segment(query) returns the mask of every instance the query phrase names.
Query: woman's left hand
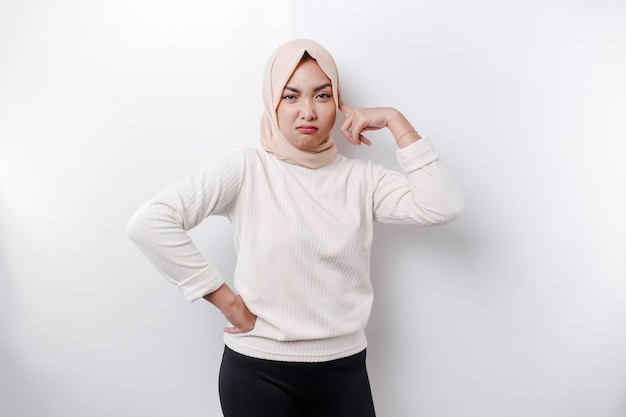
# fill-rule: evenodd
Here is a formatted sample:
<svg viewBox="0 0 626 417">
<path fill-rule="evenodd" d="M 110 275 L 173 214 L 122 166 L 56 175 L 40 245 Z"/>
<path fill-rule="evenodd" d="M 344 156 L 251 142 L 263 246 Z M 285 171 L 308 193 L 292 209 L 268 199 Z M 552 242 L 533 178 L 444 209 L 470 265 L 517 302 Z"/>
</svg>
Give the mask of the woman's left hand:
<svg viewBox="0 0 626 417">
<path fill-rule="evenodd" d="M 399 113 L 396 109 L 385 107 L 374 108 L 354 109 L 341 102 L 338 108 L 345 114 L 346 118 L 342 124 L 340 129 L 343 134 L 352 144 L 357 145 L 363 143 L 367 145 L 372 145 L 371 141 L 362 135 L 363 131 L 378 130 L 389 126 L 390 119 L 394 116 L 394 113 Z"/>
<path fill-rule="evenodd" d="M 344 113 L 346 117 L 340 128 L 343 135 L 354 145 L 359 145 L 363 143 L 369 146 L 373 143 L 361 134 L 366 131 L 377 130 L 385 128 L 389 128 L 396 139 L 396 141 L 407 132 L 415 133 L 415 137 L 411 138 L 412 143 L 420 138 L 410 123 L 401 112 L 394 108 L 388 107 L 383 107 L 354 109 L 341 102 L 338 108 Z"/>
</svg>

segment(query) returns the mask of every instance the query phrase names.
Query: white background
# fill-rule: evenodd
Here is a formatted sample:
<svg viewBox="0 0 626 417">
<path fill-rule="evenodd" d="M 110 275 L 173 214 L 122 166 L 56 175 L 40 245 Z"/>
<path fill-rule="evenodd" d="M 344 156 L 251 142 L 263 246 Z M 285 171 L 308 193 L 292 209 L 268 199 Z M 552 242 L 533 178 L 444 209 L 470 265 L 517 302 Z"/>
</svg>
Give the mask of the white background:
<svg viewBox="0 0 626 417">
<path fill-rule="evenodd" d="M 466 213 L 457 222 L 437 229 L 377 226 L 372 267 L 376 298 L 369 329 L 368 361 L 378 416 L 479 417 L 616 417 L 626 415 L 626 163 L 626 4 L 620 0 L 439 1 L 405 0 L 331 2 L 155 0 L 71 1 L 3 0 L 0 7 L 0 415 L 15 417 L 220 416 L 216 382 L 221 353 L 223 320 L 212 306 L 202 301 L 190 304 L 158 275 L 125 235 L 125 225 L 135 209 L 155 193 L 215 160 L 237 145 L 257 146 L 262 71 L 268 54 L 281 42 L 302 36 L 325 44 L 338 62 L 346 102 L 353 106 L 395 106 L 433 141 L 446 165 L 466 194 Z M 232 273 L 235 259 L 229 223 L 211 218 L 192 232 L 202 249 L 227 277 Z M 398 168 L 390 135 L 373 133 L 374 147 L 353 149 L 336 136 L 341 153 Z"/>
</svg>

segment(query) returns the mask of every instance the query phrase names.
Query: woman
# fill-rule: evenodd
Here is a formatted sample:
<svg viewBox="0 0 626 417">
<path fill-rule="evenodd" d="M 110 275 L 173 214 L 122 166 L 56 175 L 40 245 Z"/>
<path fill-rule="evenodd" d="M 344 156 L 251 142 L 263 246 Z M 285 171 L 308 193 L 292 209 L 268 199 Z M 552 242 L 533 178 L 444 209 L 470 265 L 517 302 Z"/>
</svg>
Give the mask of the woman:
<svg viewBox="0 0 626 417">
<path fill-rule="evenodd" d="M 129 235 L 167 279 L 178 286 L 191 302 L 202 297 L 216 306 L 230 322 L 224 333 L 225 350 L 220 371 L 220 399 L 225 417 L 258 416 L 375 416 L 365 364 L 365 328 L 370 312 L 373 296 L 369 275 L 370 252 L 374 221 L 425 225 L 446 224 L 462 212 L 463 196 L 445 171 L 429 141 L 418 134 L 402 113 L 392 108 L 351 109 L 341 101 L 337 70 L 330 54 L 320 45 L 310 40 L 293 40 L 279 47 L 268 59 L 263 83 L 264 112 L 261 125 L 261 149 L 236 149 L 220 161 L 159 194 L 135 213 L 128 227 Z M 202 257 L 186 233 L 209 215 L 225 215 L 233 223 L 237 258 L 233 292 L 219 272 Z M 338 109 L 347 115 L 340 130 L 353 145 L 372 144 L 362 133 L 388 127 L 398 146 L 397 156 L 407 176 L 374 164 L 339 156 L 330 135 Z"/>
</svg>

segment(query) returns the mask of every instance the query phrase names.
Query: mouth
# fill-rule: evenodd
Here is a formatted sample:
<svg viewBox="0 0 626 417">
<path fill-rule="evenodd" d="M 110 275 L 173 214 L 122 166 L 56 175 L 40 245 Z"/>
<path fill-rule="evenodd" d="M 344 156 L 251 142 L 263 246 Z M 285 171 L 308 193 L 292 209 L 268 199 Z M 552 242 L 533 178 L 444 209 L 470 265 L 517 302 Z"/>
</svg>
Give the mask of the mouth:
<svg viewBox="0 0 626 417">
<path fill-rule="evenodd" d="M 317 132 L 318 130 L 318 128 L 314 126 L 310 125 L 302 125 L 295 128 L 301 133 L 308 134 L 312 134 Z"/>
</svg>

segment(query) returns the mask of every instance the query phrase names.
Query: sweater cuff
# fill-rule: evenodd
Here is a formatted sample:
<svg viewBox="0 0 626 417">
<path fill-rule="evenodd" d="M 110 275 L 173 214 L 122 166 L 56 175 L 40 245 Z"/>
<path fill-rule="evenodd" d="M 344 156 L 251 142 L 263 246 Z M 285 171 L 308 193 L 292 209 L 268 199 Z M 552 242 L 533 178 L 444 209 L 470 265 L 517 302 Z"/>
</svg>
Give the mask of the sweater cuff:
<svg viewBox="0 0 626 417">
<path fill-rule="evenodd" d="M 218 270 L 211 264 L 198 273 L 177 284 L 177 286 L 190 303 L 206 295 L 215 291 L 221 287 L 225 282 L 224 278 Z"/>
<path fill-rule="evenodd" d="M 396 154 L 399 162 L 404 171 L 408 173 L 418 170 L 427 165 L 437 160 L 439 156 L 426 136 L 415 142 L 404 148 L 396 150 Z"/>
</svg>

